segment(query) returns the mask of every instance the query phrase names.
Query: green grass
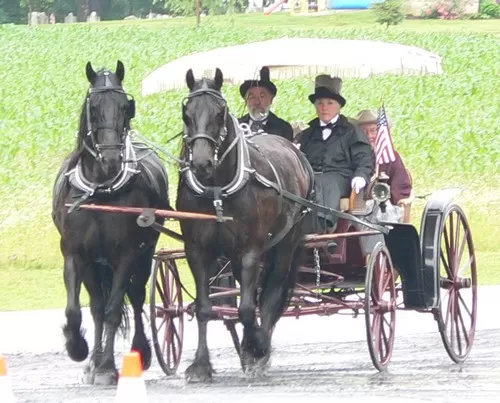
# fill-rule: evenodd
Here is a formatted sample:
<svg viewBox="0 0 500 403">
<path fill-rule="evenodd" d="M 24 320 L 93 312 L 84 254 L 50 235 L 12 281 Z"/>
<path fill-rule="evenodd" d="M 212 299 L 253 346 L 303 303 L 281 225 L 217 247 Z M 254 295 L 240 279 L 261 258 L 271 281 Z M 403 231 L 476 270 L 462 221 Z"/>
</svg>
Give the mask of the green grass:
<svg viewBox="0 0 500 403">
<path fill-rule="evenodd" d="M 0 285 L 0 310 L 62 307 L 65 301 L 58 236 L 50 218 L 52 184 L 62 159 L 74 146 L 79 114 L 87 86 L 84 71 L 85 63 L 90 59 L 96 67 L 105 66 L 114 68 L 117 59 L 123 60 L 126 69 L 125 86 L 136 98 L 137 112 L 134 127 L 157 143 L 163 143 L 181 129 L 180 103 L 185 91 L 174 91 L 143 98 L 140 94 L 141 80 L 154 69 L 180 56 L 217 47 L 285 36 L 322 37 L 384 40 L 418 46 L 438 53 L 443 59 L 445 74 L 437 77 L 376 77 L 364 80 L 345 79 L 343 92 L 348 102 L 343 113 L 353 116 L 360 109 L 377 106 L 383 93 L 388 112 L 395 123 L 394 140 L 397 148 L 413 175 L 417 194 L 424 194 L 444 187 L 459 186 L 467 189 L 458 201 L 465 208 L 472 227 L 478 258 L 480 282 L 484 284 L 500 283 L 500 273 L 494 264 L 500 257 L 498 218 L 500 214 L 500 149 L 497 125 L 500 101 L 500 57 L 500 24 L 496 21 L 432 21 L 409 20 L 389 31 L 376 25 L 370 12 L 345 12 L 326 16 L 304 17 L 283 15 L 261 16 L 243 15 L 203 18 L 201 27 L 196 30 L 194 18 L 28 27 L 24 26 L 0 26 L 0 150 Z M 279 90 L 274 109 L 281 116 L 291 121 L 312 119 L 314 111 L 306 98 L 312 87 L 310 78 L 277 82 Z M 243 105 L 235 86 L 226 86 L 224 91 L 232 110 L 239 112 Z M 418 201 L 413 208 L 414 223 L 419 223 L 423 202 Z M 174 165 L 169 165 L 171 183 L 177 180 Z M 159 247 L 176 244 L 162 236 Z M 175 197 L 175 185 L 170 185 L 171 199 Z M 168 149 L 175 151 L 176 143 Z"/>
</svg>

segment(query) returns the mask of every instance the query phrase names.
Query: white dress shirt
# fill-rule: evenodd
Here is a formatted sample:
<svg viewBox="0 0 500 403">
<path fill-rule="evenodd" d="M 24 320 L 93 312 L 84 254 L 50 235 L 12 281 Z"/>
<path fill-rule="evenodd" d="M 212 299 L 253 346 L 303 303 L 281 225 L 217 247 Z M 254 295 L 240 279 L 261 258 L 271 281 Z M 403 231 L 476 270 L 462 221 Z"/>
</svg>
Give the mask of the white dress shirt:
<svg viewBox="0 0 500 403">
<path fill-rule="evenodd" d="M 323 140 L 326 141 L 330 136 L 332 132 L 333 131 L 329 128 L 324 128 L 322 134 Z M 325 126 L 330 123 L 333 124 L 334 124 L 338 121 L 339 115 L 337 115 L 329 122 L 324 122 L 320 120 L 320 126 Z"/>
</svg>

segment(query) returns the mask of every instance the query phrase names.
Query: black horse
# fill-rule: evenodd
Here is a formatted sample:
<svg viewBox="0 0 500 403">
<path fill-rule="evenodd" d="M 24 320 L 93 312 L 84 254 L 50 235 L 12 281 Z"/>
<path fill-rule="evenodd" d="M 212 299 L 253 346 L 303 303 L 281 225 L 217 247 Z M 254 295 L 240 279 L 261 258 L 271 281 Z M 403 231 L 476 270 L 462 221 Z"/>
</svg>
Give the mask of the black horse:
<svg viewBox="0 0 500 403">
<path fill-rule="evenodd" d="M 221 223 L 180 220 L 187 260 L 196 282 L 196 314 L 199 330 L 199 341 L 194 361 L 186 370 L 187 381 L 211 381 L 213 372 L 207 345 L 207 323 L 210 317 L 209 281 L 219 256 L 230 258 L 234 276 L 240 285 L 241 293 L 239 316 L 244 328 L 241 344 L 241 359 L 244 372 L 253 373 L 269 361 L 272 332 L 288 303 L 290 291 L 294 288 L 298 263 L 304 211 L 302 205 L 282 196 L 285 191 L 302 198 L 309 198 L 312 182 L 310 166 L 291 142 L 275 135 L 260 135 L 246 140 L 220 92 L 223 81 L 222 72 L 217 68 L 214 80 L 203 79 L 195 81 L 192 70 L 187 71 L 186 80 L 190 92 L 183 108 L 183 118 L 185 126 L 183 151 L 181 156 L 187 163 L 180 176 L 176 208 L 185 211 L 213 213 L 215 208 L 218 213 L 234 217 L 234 221 Z M 257 321 L 256 310 L 258 304 L 260 311 L 260 326 Z M 265 269 L 261 272 L 261 263 L 265 256 Z"/>
<path fill-rule="evenodd" d="M 87 382 L 97 384 L 114 384 L 117 380 L 114 352 L 115 335 L 119 327 L 128 328 L 127 312 L 124 299 L 127 294 L 134 311 L 135 331 L 131 348 L 140 353 L 145 368 L 149 367 L 151 360 L 151 348 L 145 335 L 141 316 L 145 299 L 145 286 L 150 275 L 151 264 L 159 233 L 150 228 L 138 227 L 135 216 L 87 211 L 83 209 L 68 210 L 66 204 L 83 203 L 86 199 L 109 205 L 169 209 L 167 174 L 159 157 L 151 150 L 139 143 L 132 143 L 130 135 L 130 120 L 134 117 L 135 109 L 134 99 L 129 99 L 122 86 L 125 71 L 122 63 L 118 60 L 116 72 L 101 70 L 96 73 L 89 62 L 86 66 L 86 75 L 90 84 L 81 113 L 76 149 L 66 158 L 58 174 L 54 187 L 52 217 L 61 237 L 60 247 L 64 260 L 64 280 L 67 293 L 66 324 L 63 329 L 68 355 L 75 361 L 84 361 L 89 353 L 89 348 L 80 328 L 82 319 L 79 297 L 82 281 L 90 296 L 90 306 L 95 326 L 94 346 L 89 363 L 85 370 Z M 158 219 L 158 223 L 163 224 L 164 220 Z M 103 347 L 103 332 L 105 336 L 105 342 Z"/>
</svg>

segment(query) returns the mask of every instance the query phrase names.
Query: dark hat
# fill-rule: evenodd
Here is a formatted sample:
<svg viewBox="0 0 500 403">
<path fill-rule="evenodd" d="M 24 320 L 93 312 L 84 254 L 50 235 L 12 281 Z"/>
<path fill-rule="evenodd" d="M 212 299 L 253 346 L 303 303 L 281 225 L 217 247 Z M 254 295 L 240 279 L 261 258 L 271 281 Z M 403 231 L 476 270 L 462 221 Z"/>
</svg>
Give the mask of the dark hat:
<svg viewBox="0 0 500 403">
<path fill-rule="evenodd" d="M 319 98 L 330 98 L 336 100 L 341 106 L 341 107 L 345 106 L 346 102 L 345 98 L 340 94 L 342 85 L 342 80 L 338 77 L 332 77 L 328 75 L 323 74 L 316 77 L 315 82 L 315 90 L 314 94 L 309 95 L 309 99 L 312 104 Z"/>
<path fill-rule="evenodd" d="M 260 71 L 260 80 L 248 80 L 244 81 L 240 88 L 240 93 L 243 98 L 245 98 L 248 91 L 251 87 L 263 87 L 269 90 L 274 97 L 277 93 L 277 89 L 275 85 L 270 80 L 270 73 L 269 68 L 265 66 Z"/>
</svg>

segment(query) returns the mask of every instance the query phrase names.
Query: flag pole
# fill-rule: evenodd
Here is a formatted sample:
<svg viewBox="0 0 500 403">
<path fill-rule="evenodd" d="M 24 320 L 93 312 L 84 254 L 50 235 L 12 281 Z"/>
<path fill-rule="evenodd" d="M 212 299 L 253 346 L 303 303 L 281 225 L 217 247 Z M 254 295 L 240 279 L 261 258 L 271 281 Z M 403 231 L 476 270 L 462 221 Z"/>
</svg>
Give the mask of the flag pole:
<svg viewBox="0 0 500 403">
<path fill-rule="evenodd" d="M 378 137 L 379 127 L 379 123 L 381 114 L 381 110 L 383 106 L 384 102 L 384 95 L 385 94 L 381 93 L 380 98 L 380 105 L 382 105 L 378 108 L 377 127 L 377 139 Z M 378 161 L 377 154 L 375 151 L 376 165 L 376 169 L 375 173 L 377 180 L 379 177 L 379 163 Z"/>
</svg>

